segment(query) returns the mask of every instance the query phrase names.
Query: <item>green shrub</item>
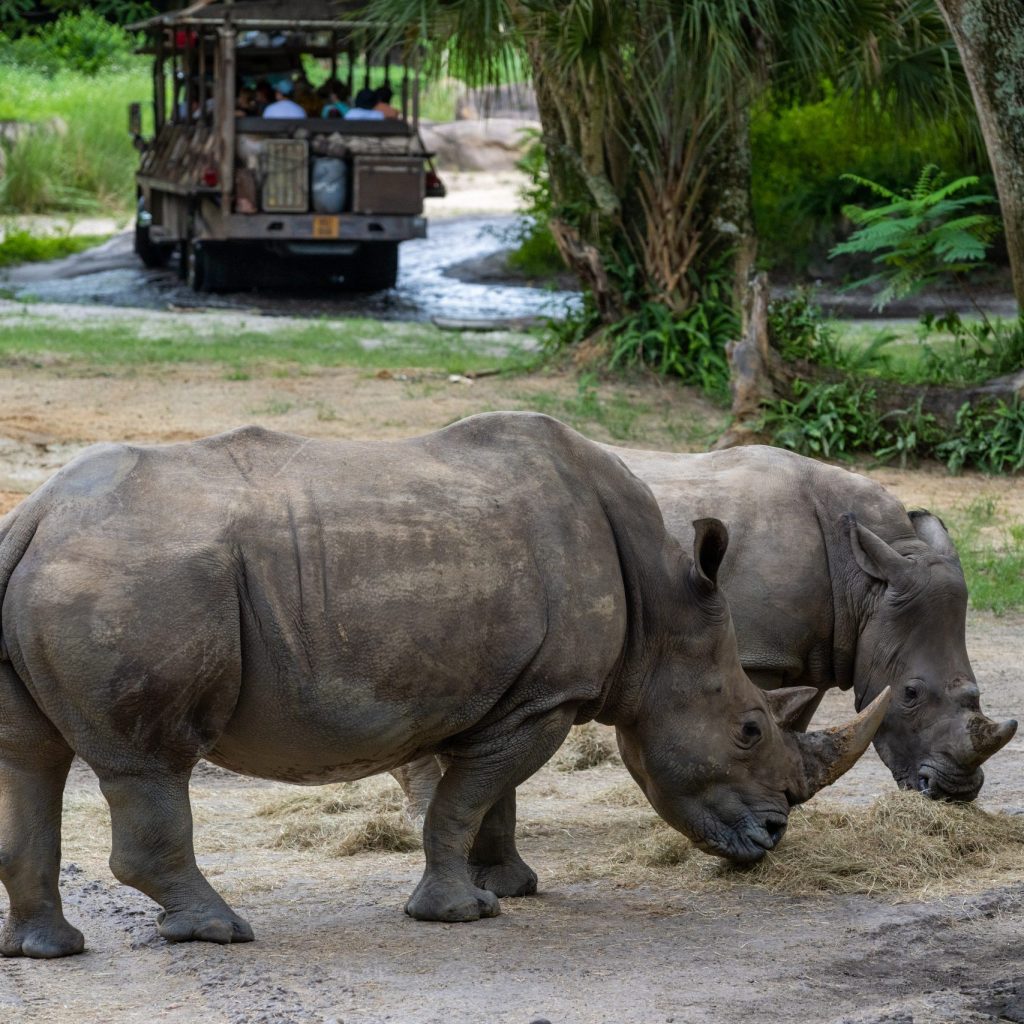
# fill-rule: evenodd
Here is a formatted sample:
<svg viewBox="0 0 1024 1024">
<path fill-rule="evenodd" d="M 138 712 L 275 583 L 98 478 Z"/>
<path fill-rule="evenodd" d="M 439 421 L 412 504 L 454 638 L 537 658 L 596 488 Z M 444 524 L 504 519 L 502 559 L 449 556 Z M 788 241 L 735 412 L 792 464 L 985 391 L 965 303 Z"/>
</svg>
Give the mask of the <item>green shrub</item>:
<svg viewBox="0 0 1024 1024">
<path fill-rule="evenodd" d="M 515 247 L 507 258 L 508 265 L 534 277 L 550 277 L 564 271 L 566 267 L 549 226 L 553 210 L 553 204 L 545 150 L 537 130 L 528 130 L 531 141 L 524 155 L 517 163 L 517 167 L 527 175 L 527 182 L 519 192 L 522 203 L 520 219 L 506 237 Z"/>
<path fill-rule="evenodd" d="M 923 410 L 923 395 L 905 408 L 881 414 L 878 409 L 878 390 L 886 380 L 919 387 L 939 385 L 967 386 L 1019 369 L 1024 362 L 1024 321 L 965 323 L 955 316 L 924 320 L 925 332 L 940 328 L 952 332 L 952 340 L 941 347 L 923 341 L 909 346 L 915 358 L 896 363 L 888 350 L 898 339 L 894 332 L 881 332 L 866 345 L 844 345 L 833 324 L 825 321 L 806 293 L 770 304 L 768 322 L 772 343 L 790 363 L 801 360 L 844 372 L 841 380 L 795 380 L 792 400 L 777 400 L 767 405 L 760 426 L 779 445 L 814 457 L 845 458 L 862 451 L 882 461 L 897 459 L 902 465 L 930 457 L 942 461 L 954 473 L 970 466 L 991 473 L 1016 473 L 1024 468 L 1024 403 L 1018 400 L 1011 403 L 964 404 L 959 410 L 952 431 L 944 430 L 933 415 Z"/>
<path fill-rule="evenodd" d="M 132 63 L 135 41 L 131 34 L 87 7 L 79 13 L 63 13 L 57 20 L 29 33 L 0 40 L 0 62 L 53 75 L 66 70 L 92 76 L 122 69 Z"/>
<path fill-rule="evenodd" d="M 37 262 L 58 259 L 90 248 L 106 240 L 107 236 L 63 235 L 48 237 L 39 237 L 23 230 L 8 231 L 0 245 L 0 268 L 28 262 Z"/>
<path fill-rule="evenodd" d="M 862 177 L 846 173 L 843 178 L 867 189 L 884 202 L 871 208 L 855 205 L 843 206 L 843 213 L 858 227 L 849 239 L 833 247 L 830 258 L 840 255 L 872 254 L 874 264 L 880 268 L 877 272 L 848 286 L 856 287 L 877 283 L 885 284 L 872 305 L 879 310 L 894 298 L 905 297 L 946 278 L 960 280 L 984 263 L 988 246 L 998 231 L 999 219 L 991 214 L 977 211 L 977 207 L 994 206 L 995 197 L 986 193 L 960 194 L 978 184 L 978 177 L 967 175 L 945 185 L 937 165 L 929 164 L 923 168 L 912 188 L 897 192 Z"/>
<path fill-rule="evenodd" d="M 789 272 L 804 272 L 809 262 L 825 254 L 839 238 L 843 229 L 842 207 L 864 193 L 841 175 L 849 172 L 893 188 L 903 185 L 926 161 L 933 160 L 957 176 L 976 174 L 988 181 L 989 170 L 983 154 L 967 151 L 962 136 L 953 125 L 928 125 L 912 132 L 896 128 L 887 116 L 864 117 L 846 97 L 829 91 L 821 102 L 789 105 L 771 101 L 754 110 L 751 121 L 754 214 L 760 241 L 760 259 L 764 265 Z"/>
</svg>

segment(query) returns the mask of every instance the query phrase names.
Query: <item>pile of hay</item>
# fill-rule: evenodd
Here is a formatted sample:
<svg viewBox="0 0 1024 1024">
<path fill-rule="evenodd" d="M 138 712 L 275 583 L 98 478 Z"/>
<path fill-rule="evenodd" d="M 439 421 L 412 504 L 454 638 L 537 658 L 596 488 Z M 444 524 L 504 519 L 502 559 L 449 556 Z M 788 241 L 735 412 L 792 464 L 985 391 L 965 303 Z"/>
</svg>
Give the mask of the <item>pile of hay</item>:
<svg viewBox="0 0 1024 1024">
<path fill-rule="evenodd" d="M 894 792 L 863 808 L 847 808 L 823 802 L 792 810 L 788 832 L 780 847 L 751 868 L 736 868 L 701 853 L 685 838 L 657 819 L 631 831 L 630 836 L 614 848 L 606 861 L 591 866 L 594 875 L 626 874 L 634 882 L 661 869 L 672 869 L 673 884 L 700 890 L 755 886 L 777 894 L 800 896 L 823 894 L 870 894 L 901 898 L 930 896 L 1024 878 L 1024 816 L 985 812 L 975 806 L 928 801 L 916 793 Z"/>
<path fill-rule="evenodd" d="M 319 787 L 310 791 L 288 794 L 268 799 L 256 812 L 260 817 L 284 819 L 271 844 L 277 848 L 317 851 L 339 857 L 370 851 L 407 852 L 421 847 L 421 839 L 403 812 L 402 793 L 390 780 L 374 778 L 357 782 Z"/>
<path fill-rule="evenodd" d="M 552 766 L 562 772 L 572 772 L 585 770 L 609 763 L 614 763 L 619 761 L 613 730 L 599 725 L 592 721 L 573 729 L 551 762 Z"/>
</svg>

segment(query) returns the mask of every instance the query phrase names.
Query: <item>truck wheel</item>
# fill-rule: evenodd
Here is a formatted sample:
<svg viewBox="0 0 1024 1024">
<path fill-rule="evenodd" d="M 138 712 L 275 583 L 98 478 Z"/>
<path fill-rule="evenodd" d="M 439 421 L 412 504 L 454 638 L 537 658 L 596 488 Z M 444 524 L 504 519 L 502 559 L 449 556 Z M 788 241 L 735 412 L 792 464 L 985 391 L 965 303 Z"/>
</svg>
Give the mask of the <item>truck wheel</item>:
<svg viewBox="0 0 1024 1024">
<path fill-rule="evenodd" d="M 195 292 L 218 292 L 231 290 L 233 286 L 233 277 L 223 251 L 215 244 L 192 241 L 186 247 L 186 282 Z"/>
<path fill-rule="evenodd" d="M 149 226 L 135 223 L 134 250 L 144 265 L 148 268 L 157 269 L 165 267 L 173 254 L 175 246 L 173 244 L 157 243 L 152 240 Z"/>
<path fill-rule="evenodd" d="M 351 290 L 370 292 L 392 288 L 396 285 L 398 270 L 398 242 L 374 242 L 363 244 L 352 260 L 353 265 L 344 276 L 345 286 Z"/>
</svg>

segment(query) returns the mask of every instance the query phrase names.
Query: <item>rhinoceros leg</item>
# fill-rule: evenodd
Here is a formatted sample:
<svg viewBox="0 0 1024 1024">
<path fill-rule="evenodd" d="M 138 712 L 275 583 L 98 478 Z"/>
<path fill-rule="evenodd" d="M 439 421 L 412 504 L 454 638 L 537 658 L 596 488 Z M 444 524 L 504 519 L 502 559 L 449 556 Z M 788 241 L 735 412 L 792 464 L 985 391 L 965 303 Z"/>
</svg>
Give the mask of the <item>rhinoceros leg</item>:
<svg viewBox="0 0 1024 1024">
<path fill-rule="evenodd" d="M 178 942 L 196 940 L 224 943 L 253 941 L 252 928 L 233 912 L 198 869 L 193 848 L 191 811 L 188 794 L 189 772 L 170 773 L 162 770 L 143 775 L 121 776 L 100 776 L 101 788 L 110 806 L 112 822 L 111 870 L 120 881 L 143 892 L 164 908 L 158 915 L 158 931 L 165 939 Z"/>
<path fill-rule="evenodd" d="M 476 885 L 501 897 L 515 897 L 529 895 L 537 891 L 537 875 L 522 859 L 517 849 L 515 839 L 516 813 L 516 793 L 513 788 L 500 798 L 486 815 L 475 840 L 469 858 L 471 873 Z"/>
<path fill-rule="evenodd" d="M 4 672 L 0 677 L 0 877 L 10 898 L 10 908 L 0 935 L 0 951 L 3 955 L 51 958 L 82 952 L 84 945 L 83 934 L 65 920 L 58 885 L 59 872 L 62 795 L 73 753 L 28 695 L 20 681 Z"/>
<path fill-rule="evenodd" d="M 432 797 L 443 773 L 443 769 L 439 760 L 435 755 L 427 755 L 392 770 L 391 773 L 401 787 L 406 797 L 406 813 L 414 821 L 424 821 Z"/>
<path fill-rule="evenodd" d="M 407 914 L 420 920 L 447 921 L 469 921 L 501 913 L 496 894 L 474 883 L 468 856 L 487 813 L 541 766 L 557 750 L 570 730 L 576 708 L 559 708 L 520 723 L 506 735 L 497 735 L 492 730 L 486 739 L 467 737 L 462 744 L 446 752 L 452 760 L 440 781 L 428 811 L 424 827 L 425 873 L 405 907 Z M 503 804 L 506 823 L 508 803 Z"/>
</svg>

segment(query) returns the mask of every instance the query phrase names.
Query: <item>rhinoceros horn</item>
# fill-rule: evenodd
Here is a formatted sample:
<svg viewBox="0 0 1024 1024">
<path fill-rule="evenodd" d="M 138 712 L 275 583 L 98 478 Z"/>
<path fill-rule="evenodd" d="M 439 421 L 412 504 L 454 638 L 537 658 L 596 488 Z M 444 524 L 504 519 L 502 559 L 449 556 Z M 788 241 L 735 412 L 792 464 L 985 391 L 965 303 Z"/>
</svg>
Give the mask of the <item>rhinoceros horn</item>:
<svg viewBox="0 0 1024 1024">
<path fill-rule="evenodd" d="M 809 796 L 835 781 L 853 766 L 866 749 L 884 718 L 891 696 L 891 690 L 887 686 L 877 697 L 848 724 L 812 733 L 794 734 L 803 758 Z"/>
<path fill-rule="evenodd" d="M 964 744 L 965 748 L 958 760 L 965 769 L 974 770 L 1009 742 L 1016 732 L 1018 723 L 1012 719 L 998 723 L 979 713 L 972 716 L 968 724 L 968 742 Z"/>
</svg>

